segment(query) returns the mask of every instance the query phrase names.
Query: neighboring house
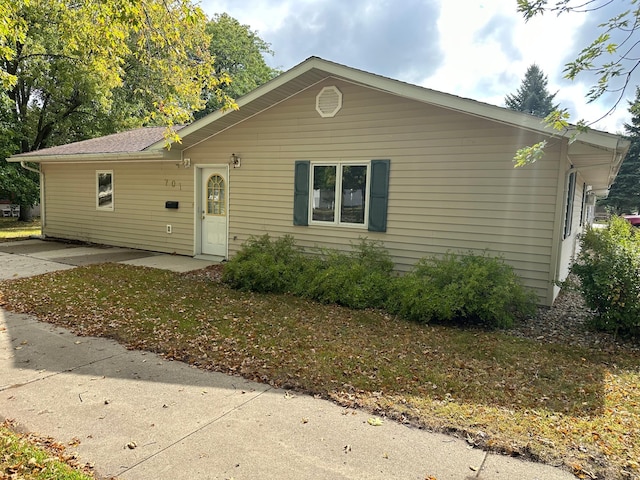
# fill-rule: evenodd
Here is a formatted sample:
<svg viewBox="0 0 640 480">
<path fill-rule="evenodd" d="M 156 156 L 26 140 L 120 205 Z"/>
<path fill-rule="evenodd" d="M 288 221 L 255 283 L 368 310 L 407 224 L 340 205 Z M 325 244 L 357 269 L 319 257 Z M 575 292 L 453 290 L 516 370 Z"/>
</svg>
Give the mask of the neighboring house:
<svg viewBox="0 0 640 480">
<path fill-rule="evenodd" d="M 238 100 L 239 110 L 214 113 L 181 129 L 182 143 L 166 148 L 162 128 L 146 128 L 10 157 L 10 161 L 38 162 L 41 170 L 43 235 L 194 256 L 232 257 L 250 235 L 293 235 L 299 245 L 347 248 L 361 237 L 383 241 L 399 271 L 408 271 L 421 257 L 453 251 L 486 251 L 493 255 L 501 254 L 545 305 L 551 305 L 558 292 L 556 281 L 565 279 L 593 195 L 606 193 L 630 144 L 618 136 L 596 131 L 581 134 L 570 144 L 569 133 L 553 138 L 537 117 L 389 79 L 313 57 Z M 546 155 L 533 165 L 514 169 L 512 159 L 517 148 L 547 139 Z"/>
</svg>

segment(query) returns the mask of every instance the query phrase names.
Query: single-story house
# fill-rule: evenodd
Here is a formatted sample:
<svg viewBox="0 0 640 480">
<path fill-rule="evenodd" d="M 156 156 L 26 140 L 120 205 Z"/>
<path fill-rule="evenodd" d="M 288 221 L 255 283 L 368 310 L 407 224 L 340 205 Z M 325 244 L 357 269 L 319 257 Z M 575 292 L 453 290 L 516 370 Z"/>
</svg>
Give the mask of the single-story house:
<svg viewBox="0 0 640 480">
<path fill-rule="evenodd" d="M 570 135 L 548 131 L 537 117 L 391 79 L 312 57 L 237 100 L 239 110 L 215 112 L 179 130 L 181 141 L 167 148 L 162 127 L 144 128 L 14 156 L 9 161 L 36 162 L 41 175 L 41 212 L 44 236 L 220 259 L 232 257 L 250 235 L 294 236 L 299 246 L 345 248 L 362 237 L 383 242 L 399 271 L 408 271 L 421 257 L 453 251 L 485 251 L 502 255 L 545 305 L 551 305 L 559 291 L 556 282 L 565 278 L 595 195 L 607 193 L 630 144 L 617 135 L 591 130 L 570 141 Z M 547 139 L 545 157 L 530 166 L 514 168 L 512 159 L 517 149 Z"/>
</svg>

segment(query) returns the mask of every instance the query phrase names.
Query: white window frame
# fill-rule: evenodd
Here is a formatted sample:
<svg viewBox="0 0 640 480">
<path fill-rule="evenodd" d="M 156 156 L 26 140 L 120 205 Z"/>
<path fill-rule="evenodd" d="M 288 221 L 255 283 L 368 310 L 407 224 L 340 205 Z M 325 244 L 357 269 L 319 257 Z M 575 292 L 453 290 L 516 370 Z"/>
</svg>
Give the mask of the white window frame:
<svg viewBox="0 0 640 480">
<path fill-rule="evenodd" d="M 309 225 L 339 226 L 363 229 L 368 229 L 368 223 L 370 203 L 370 199 L 371 161 L 325 162 L 319 161 L 310 163 L 309 186 L 309 211 L 308 215 L 309 221 Z M 355 166 L 366 167 L 366 181 L 363 201 L 364 201 L 364 223 L 355 223 L 341 222 L 340 217 L 342 202 L 342 179 L 344 166 Z M 313 220 L 314 180 L 315 167 L 336 167 L 336 186 L 335 191 L 336 197 L 334 209 L 334 221 L 325 221 Z"/>
<path fill-rule="evenodd" d="M 114 175 L 113 170 L 97 170 L 95 179 L 96 181 L 96 187 L 95 198 L 96 210 L 103 211 L 113 211 L 115 202 L 114 203 L 115 198 L 114 191 L 115 193 L 114 180 Z M 100 190 L 100 175 L 106 175 L 104 174 L 110 175 L 111 179 L 111 186 L 112 196 L 111 203 L 107 206 L 101 206 L 99 202 Z"/>
</svg>

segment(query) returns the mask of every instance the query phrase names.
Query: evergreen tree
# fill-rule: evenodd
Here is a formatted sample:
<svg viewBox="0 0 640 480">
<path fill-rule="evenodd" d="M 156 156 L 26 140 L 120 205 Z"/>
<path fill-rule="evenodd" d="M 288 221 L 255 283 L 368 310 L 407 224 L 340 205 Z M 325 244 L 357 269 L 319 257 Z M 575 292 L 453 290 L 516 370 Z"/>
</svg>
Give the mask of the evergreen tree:
<svg viewBox="0 0 640 480">
<path fill-rule="evenodd" d="M 631 124 L 625 124 L 625 129 L 631 144 L 630 148 L 622 164 L 619 172 L 607 198 L 598 202 L 598 204 L 608 207 L 613 214 L 634 213 L 640 211 L 640 88 L 636 87 L 636 99 L 628 104 L 630 105 L 629 111 L 632 115 Z"/>
<path fill-rule="evenodd" d="M 515 94 L 510 94 L 505 97 L 505 103 L 508 108 L 527 113 L 541 117 L 545 117 L 550 113 L 559 107 L 553 104 L 554 94 L 550 94 L 547 88 L 548 81 L 546 76 L 536 64 L 532 64 L 527 70 L 523 81 Z"/>
</svg>

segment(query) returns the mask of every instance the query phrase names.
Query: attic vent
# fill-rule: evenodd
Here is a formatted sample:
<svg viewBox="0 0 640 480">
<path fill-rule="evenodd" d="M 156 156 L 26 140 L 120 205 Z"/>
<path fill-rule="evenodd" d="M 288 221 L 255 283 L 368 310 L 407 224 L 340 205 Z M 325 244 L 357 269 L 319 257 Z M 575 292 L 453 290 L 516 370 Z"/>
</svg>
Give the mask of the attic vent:
<svg viewBox="0 0 640 480">
<path fill-rule="evenodd" d="M 334 117 L 341 108 L 342 106 L 342 94 L 338 88 L 334 86 L 324 87 L 316 97 L 316 109 L 322 118 L 330 117 Z"/>
</svg>

